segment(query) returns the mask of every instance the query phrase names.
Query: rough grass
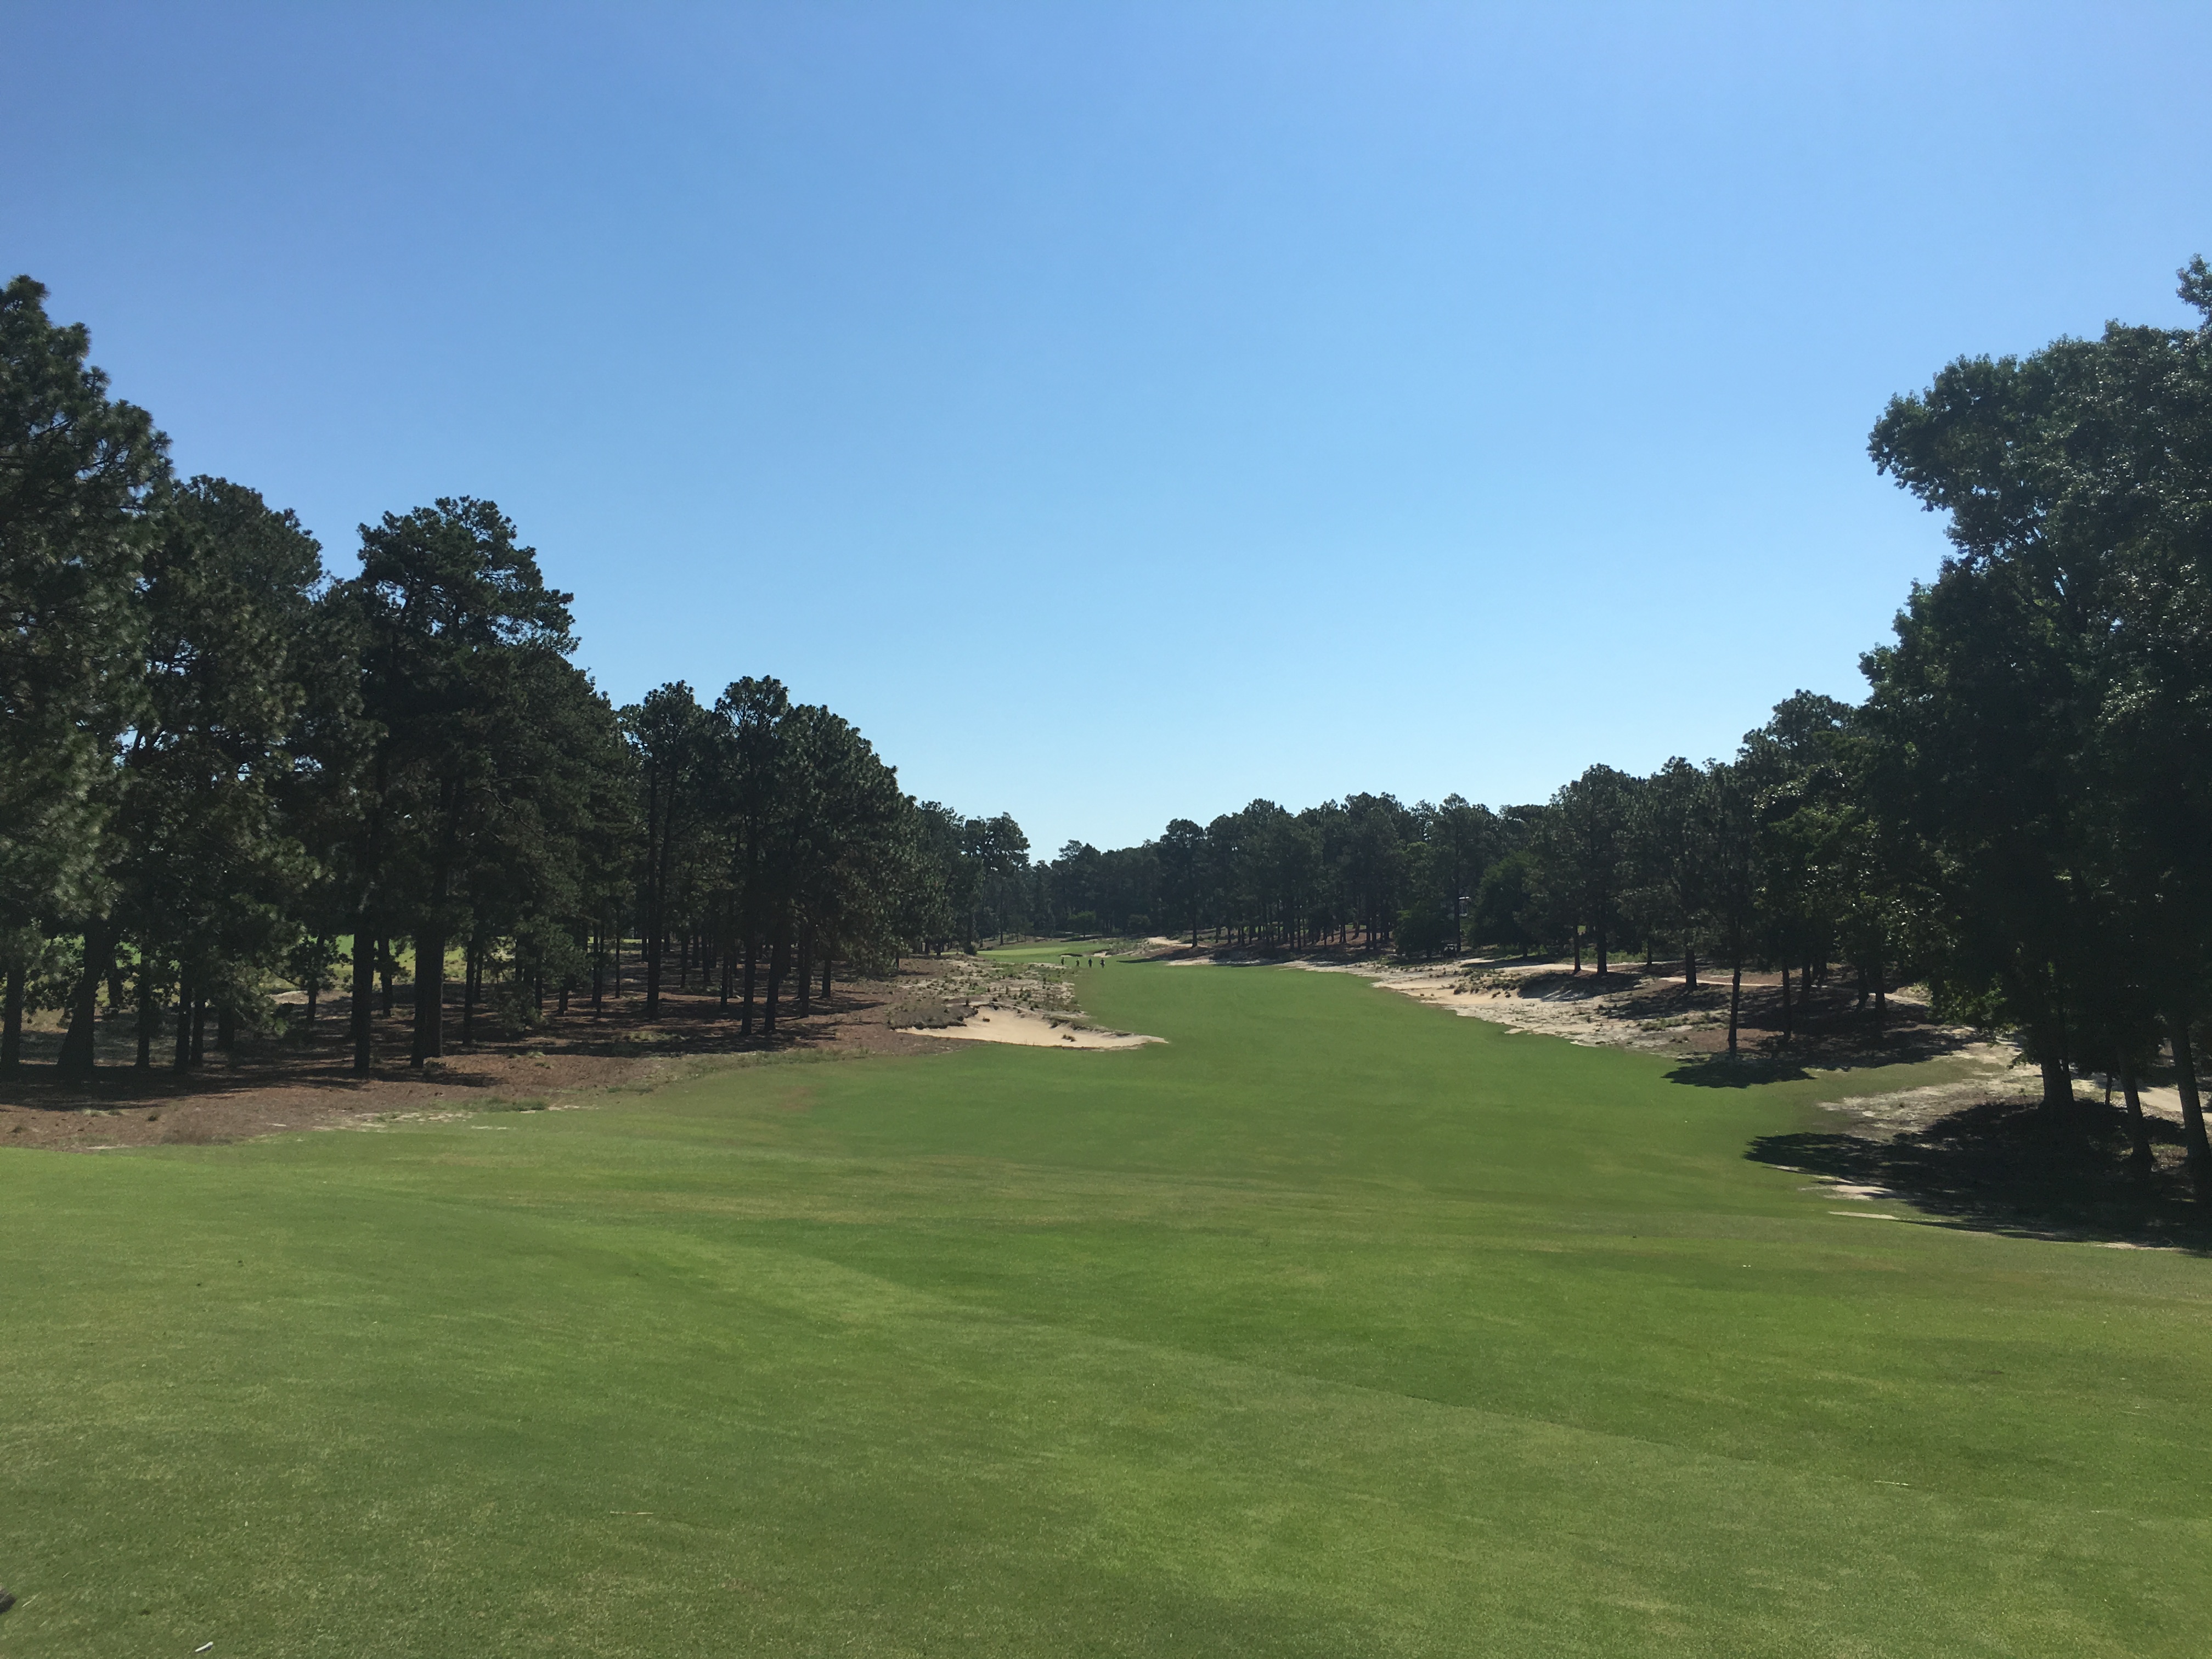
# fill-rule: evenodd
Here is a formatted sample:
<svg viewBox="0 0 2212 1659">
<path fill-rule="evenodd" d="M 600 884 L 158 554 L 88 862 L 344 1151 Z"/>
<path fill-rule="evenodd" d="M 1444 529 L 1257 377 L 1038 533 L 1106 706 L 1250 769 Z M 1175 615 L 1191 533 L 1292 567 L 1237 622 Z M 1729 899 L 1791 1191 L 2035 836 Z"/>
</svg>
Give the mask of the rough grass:
<svg viewBox="0 0 2212 1659">
<path fill-rule="evenodd" d="M 1668 1080 L 1664 1060 L 1503 1032 L 1329 975 L 1119 964 L 1083 975 L 1088 1011 L 1169 1044 L 1082 1056 L 974 1043 L 927 1059 L 735 1069 L 595 1109 L 79 1158 L 1 1151 L 0 1576 L 23 1600 L 0 1620 L 0 1654 L 571 1655 L 2195 1655 L 2203 1649 L 2212 1265 L 2189 1253 L 2109 1250 L 1926 1225 L 1899 1204 L 1851 1205 L 1744 1156 L 1754 1139 L 1806 1127 L 1806 1082 L 1723 1090 Z"/>
</svg>

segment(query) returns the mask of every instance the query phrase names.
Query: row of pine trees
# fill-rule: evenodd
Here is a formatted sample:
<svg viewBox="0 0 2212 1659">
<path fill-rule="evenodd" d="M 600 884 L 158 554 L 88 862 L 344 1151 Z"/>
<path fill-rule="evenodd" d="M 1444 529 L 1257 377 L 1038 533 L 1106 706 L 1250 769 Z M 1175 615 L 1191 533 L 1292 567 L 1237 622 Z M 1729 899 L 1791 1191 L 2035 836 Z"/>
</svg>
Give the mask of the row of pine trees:
<svg viewBox="0 0 2212 1659">
<path fill-rule="evenodd" d="M 549 997 L 604 996 L 627 939 L 641 939 L 649 1010 L 670 971 L 763 1020 L 832 970 L 1013 931 L 1170 931 L 1307 948 L 1332 939 L 1426 956 L 1483 941 L 1609 957 L 1631 948 L 1728 976 L 1778 966 L 1802 987 L 1843 967 L 1875 1005 L 1900 981 L 1927 982 L 1940 1016 L 2017 1031 L 2055 1109 L 2083 1070 L 2175 1077 L 2198 1179 L 2212 1187 L 2194 1066 L 2212 993 L 2212 274 L 2199 259 L 2181 274 L 2198 329 L 2121 325 L 2020 358 L 1963 358 L 1884 412 L 1869 444 L 1875 464 L 1946 520 L 1954 550 L 1863 663 L 1869 693 L 1859 705 L 1799 692 L 1725 761 L 1673 760 L 1646 777 L 1594 765 L 1541 804 L 1499 809 L 1361 795 L 1294 813 L 1267 801 L 1114 852 L 1073 842 L 1035 864 L 1019 826 L 911 800 L 856 730 L 769 680 L 741 679 L 707 702 L 680 683 L 617 711 L 576 667 L 570 609 L 491 503 L 456 498 L 363 528 L 358 573 L 334 580 L 297 520 L 234 483 L 171 477 L 161 436 L 88 365 L 84 331 L 49 322 L 37 284 L 18 278 L 0 303 L 0 578 L 9 622 L 0 641 L 0 961 L 7 993 L 0 1060 L 15 1060 L 27 1000 L 69 1006 L 65 1063 L 88 1066 L 97 997 L 137 1002 L 142 1061 L 163 1025 L 180 1065 L 255 1009 L 272 975 L 313 988 L 351 977 L 356 1063 L 369 1064 L 371 1009 L 403 946 L 412 954 L 415 1059 L 434 1057 L 447 1038 L 448 957 L 459 957 L 464 1037 L 482 1005 L 526 1023 Z"/>
<path fill-rule="evenodd" d="M 740 679 L 706 707 L 679 684 L 618 711 L 577 665 L 570 596 L 551 588 L 512 523 L 489 501 L 454 497 L 362 528 L 357 571 L 334 578 L 297 518 L 223 478 L 177 478 L 147 411 L 112 398 L 82 328 L 52 322 L 40 284 L 22 276 L 0 294 L 0 1067 L 20 1064 L 27 1010 L 64 1010 L 63 1067 L 92 1068 L 99 1002 L 136 1013 L 139 1065 L 161 1046 L 180 1068 L 271 1018 L 267 988 L 283 979 L 318 996 L 349 981 L 354 1065 L 370 1067 L 375 1012 L 399 970 L 413 1002 L 412 1060 L 427 1061 L 493 1017 L 512 1028 L 618 985 L 624 939 L 641 939 L 647 1012 L 659 1013 L 663 969 L 710 971 L 773 1031 L 780 1002 L 837 961 L 881 963 L 909 940 L 965 939 L 992 826 L 911 801 L 863 737 L 826 708 L 797 704 L 775 680 Z"/>
<path fill-rule="evenodd" d="M 1946 521 L 1954 550 L 1934 581 L 1914 587 L 1887 642 L 1863 659 L 1869 694 L 1857 706 L 1801 691 L 1725 761 L 1673 760 L 1647 777 L 1594 765 L 1541 805 L 1492 811 L 1454 798 L 1436 807 L 1364 795 L 1294 814 L 1264 800 L 1203 826 L 1179 819 L 1144 846 L 1104 853 L 1077 844 L 1002 891 L 1012 917 L 1093 915 L 1108 928 L 1166 927 L 1297 945 L 1348 937 L 1426 955 L 1474 939 L 1592 954 L 1600 972 L 1624 945 L 1740 977 L 1746 965 L 1780 969 L 1785 1036 L 1792 993 L 1842 964 L 1874 1003 L 1901 980 L 1929 984 L 1939 1017 L 2017 1034 L 2055 1114 L 2070 1102 L 2075 1075 L 2172 1076 L 2200 1190 L 2212 1190 L 2196 1065 L 2212 1005 L 2212 274 L 2200 258 L 2181 272 L 2180 295 L 2207 319 L 2194 330 L 2111 324 L 2097 339 L 2063 339 L 2027 357 L 1959 359 L 1920 394 L 1894 399 L 1871 434 L 1871 459 Z"/>
</svg>

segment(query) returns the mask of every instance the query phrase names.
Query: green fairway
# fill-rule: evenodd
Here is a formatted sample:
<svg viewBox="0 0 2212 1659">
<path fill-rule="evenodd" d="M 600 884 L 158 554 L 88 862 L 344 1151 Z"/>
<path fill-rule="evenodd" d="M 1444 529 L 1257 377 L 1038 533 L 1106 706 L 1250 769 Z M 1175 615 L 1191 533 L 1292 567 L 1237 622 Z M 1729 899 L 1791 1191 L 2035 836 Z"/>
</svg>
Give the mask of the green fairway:
<svg viewBox="0 0 2212 1659">
<path fill-rule="evenodd" d="M 925 1059 L 757 1064 L 578 1110 L 88 1157 L 0 1151 L 0 1578 L 24 1599 L 0 1620 L 0 1655 L 2187 1655 L 2207 1650 L 2212 1264 L 2195 1256 L 1994 1237 L 1921 1224 L 1899 1205 L 1847 1205 L 1743 1156 L 1753 1137 L 1801 1127 L 1809 1085 L 1723 1090 L 1668 1082 L 1666 1062 L 1456 1019 L 1344 975 L 1115 963 L 1080 976 L 1089 1013 L 1169 1042 L 1109 1054 L 956 1045 Z"/>
</svg>

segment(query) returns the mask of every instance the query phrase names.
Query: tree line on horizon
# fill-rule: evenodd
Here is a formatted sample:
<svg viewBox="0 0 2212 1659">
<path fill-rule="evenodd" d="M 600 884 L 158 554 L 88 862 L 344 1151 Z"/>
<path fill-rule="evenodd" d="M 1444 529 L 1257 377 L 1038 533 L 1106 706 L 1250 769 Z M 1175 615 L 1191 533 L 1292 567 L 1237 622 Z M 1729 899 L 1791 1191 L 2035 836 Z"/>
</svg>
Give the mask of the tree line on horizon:
<svg viewBox="0 0 2212 1659">
<path fill-rule="evenodd" d="M 1906 979 L 1929 985 L 1938 1017 L 2016 1031 L 2055 1111 L 2082 1069 L 2175 1077 L 2198 1189 L 2212 1195 L 2212 1167 L 2194 1073 L 2212 978 L 2212 272 L 2195 259 L 2179 292 L 2207 320 L 2194 330 L 2120 325 L 2021 357 L 1962 357 L 1886 410 L 1869 439 L 1875 465 L 1947 520 L 1953 550 L 1862 664 L 1869 690 L 1858 705 L 1800 691 L 1726 760 L 1673 759 L 1647 777 L 1593 765 L 1543 803 L 1498 807 L 1360 794 L 1294 813 L 1268 800 L 1117 850 L 1072 842 L 1039 863 L 1012 817 L 970 818 L 907 796 L 857 730 L 768 679 L 739 679 L 708 702 L 679 683 L 617 710 L 575 665 L 572 614 L 495 506 L 455 497 L 362 527 L 359 573 L 332 578 L 298 520 L 223 479 L 175 480 L 150 416 L 109 397 L 82 329 L 51 324 L 28 277 L 0 297 L 0 1065 L 15 1063 L 27 1006 L 65 1007 L 64 1064 L 88 1067 L 97 998 L 138 1007 L 142 1064 L 167 1009 L 176 1064 L 266 1012 L 271 975 L 316 989 L 349 978 L 356 1065 L 368 1064 L 372 1009 L 410 951 L 416 1060 L 441 1052 L 447 956 L 459 952 L 464 1038 L 478 1013 L 526 1024 L 548 997 L 599 1000 L 629 939 L 640 948 L 649 1012 L 671 972 L 772 1022 L 838 959 L 863 968 L 1008 932 L 1169 932 L 1305 948 L 1332 939 L 1424 957 L 1480 942 L 1591 955 L 1663 951 L 1689 975 L 1780 967 L 1785 1036 L 1792 994 L 1842 965 L 1874 1002 Z"/>
<path fill-rule="evenodd" d="M 1893 398 L 1869 437 L 1874 464 L 1947 520 L 1952 550 L 1935 580 L 1912 588 L 1889 641 L 1863 658 L 1869 694 L 1857 705 L 1801 690 L 1726 760 L 1672 759 L 1646 777 L 1595 764 L 1540 804 L 1489 809 L 1454 796 L 1435 806 L 1363 793 L 1295 813 L 1264 799 L 1204 825 L 1178 818 L 1142 846 L 1104 851 L 1072 842 L 1049 863 L 985 884 L 1007 920 L 1310 947 L 1334 939 L 1431 956 L 1474 942 L 1591 955 L 1600 974 L 1624 947 L 1729 975 L 1732 1052 L 1744 969 L 1779 969 L 1783 1037 L 1790 1034 L 1793 973 L 1801 994 L 1840 963 L 1878 1012 L 1888 987 L 1925 981 L 1939 1019 L 2016 1032 L 2054 1115 L 2071 1103 L 2073 1077 L 2092 1069 L 2121 1079 L 2141 1163 L 2150 1158 L 2136 1085 L 2155 1067 L 2177 1084 L 2197 1190 L 2212 1199 L 2212 1165 L 2196 1073 L 2212 1001 L 2212 273 L 2200 257 L 2180 272 L 2179 295 L 2205 318 L 2194 330 L 2110 324 L 2097 339 L 2063 338 L 2026 357 L 1960 357 L 1920 393 Z"/>
<path fill-rule="evenodd" d="M 805 1011 L 817 969 L 826 994 L 834 960 L 876 967 L 913 941 L 962 939 L 984 868 L 1018 843 L 1018 830 L 914 801 L 851 724 L 766 678 L 741 678 L 705 707 L 679 684 L 617 709 L 578 666 L 570 597 L 547 586 L 534 554 L 492 501 L 455 496 L 362 527 L 358 571 L 335 577 L 298 519 L 235 482 L 176 476 L 149 414 L 110 396 L 83 328 L 50 320 L 41 285 L 23 276 L 0 291 L 0 1069 L 20 1065 L 26 1012 L 63 1010 L 62 1068 L 91 1070 L 99 1001 L 136 1009 L 139 1066 L 165 1038 L 178 1068 L 274 1019 L 266 988 L 278 978 L 304 988 L 310 1025 L 319 994 L 349 981 L 354 1066 L 370 1067 L 374 1018 L 407 981 L 416 1063 L 444 1053 L 449 959 L 461 979 L 459 1036 L 473 1040 L 480 1017 L 515 1030 L 581 995 L 599 1008 L 628 938 L 641 951 L 647 1014 L 659 1015 L 664 972 L 718 974 L 722 997 L 771 1032 L 787 988 Z"/>
</svg>

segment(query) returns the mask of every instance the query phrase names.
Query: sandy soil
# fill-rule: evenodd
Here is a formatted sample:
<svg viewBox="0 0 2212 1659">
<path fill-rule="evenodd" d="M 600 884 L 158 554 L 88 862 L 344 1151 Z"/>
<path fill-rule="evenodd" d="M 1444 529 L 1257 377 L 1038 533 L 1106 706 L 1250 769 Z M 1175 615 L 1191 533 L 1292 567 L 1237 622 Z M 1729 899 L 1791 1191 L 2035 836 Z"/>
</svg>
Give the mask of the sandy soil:
<svg viewBox="0 0 2212 1659">
<path fill-rule="evenodd" d="M 1128 1048 L 1165 1041 L 1157 1036 L 1070 1025 L 1066 1020 L 1025 1010 L 980 1008 L 957 1024 L 939 1028 L 901 1028 L 906 1034 L 946 1040 L 976 1041 L 1084 1050 Z"/>
<path fill-rule="evenodd" d="M 242 1039 L 232 1054 L 209 1052 L 202 1066 L 180 1074 L 169 1068 L 167 1042 L 155 1045 L 155 1065 L 143 1072 L 132 1067 L 136 1022 L 130 1012 L 101 1018 L 95 1076 L 82 1084 L 57 1079 L 52 1063 L 59 1033 L 42 1027 L 26 1032 L 26 1062 L 15 1076 L 0 1078 L 0 1145 L 91 1151 L 155 1143 L 213 1144 L 303 1130 L 373 1129 L 392 1123 L 512 1107 L 585 1105 L 612 1091 L 633 1091 L 769 1051 L 944 1053 L 941 1045 L 896 1030 L 885 1018 L 890 1005 L 939 979 L 942 964 L 920 959 L 902 965 L 897 981 L 838 984 L 827 1001 L 817 994 L 804 1017 L 787 1000 L 775 1036 L 743 1034 L 737 1009 L 723 1010 L 714 992 L 665 988 L 660 1018 L 648 1023 L 634 963 L 619 997 L 609 996 L 597 1019 L 581 1005 L 528 1035 L 459 1045 L 458 1000 L 447 1008 L 447 1056 L 417 1069 L 407 1064 L 412 1020 L 404 983 L 392 1013 L 375 1016 L 376 1065 L 368 1078 L 353 1076 L 347 1040 L 348 999 L 325 1000 L 312 1035 L 298 1025 L 280 1035 Z"/>
<path fill-rule="evenodd" d="M 1686 985 L 1676 963 L 1646 972 L 1640 964 L 1616 965 L 1601 981 L 1589 967 L 1577 974 L 1570 959 L 1474 959 L 1409 966 L 1354 954 L 1305 957 L 1262 950 L 1196 950 L 1164 939 L 1150 941 L 1158 959 L 1181 965 L 1264 963 L 1361 976 L 1382 988 L 1468 1017 L 1591 1046 L 1612 1046 L 1659 1054 L 1690 1065 L 1714 1063 L 1726 1053 L 1729 979 L 1705 968 L 1695 989 Z M 1892 992 L 1879 1028 L 1848 983 L 1815 988 L 1808 1006 L 1801 986 L 1793 986 L 1793 1038 L 1781 1043 L 1779 975 L 1746 975 L 1738 1043 L 1748 1061 L 1802 1075 L 1844 1072 L 1868 1066 L 1948 1057 L 1961 1063 L 1962 1075 L 1943 1084 L 1842 1100 L 1826 1108 L 1848 1118 L 1851 1133 L 1875 1135 L 1910 1133 L 1995 1098 L 2033 1092 L 2040 1085 L 2017 1067 L 2017 1045 L 1934 1022 L 1917 987 Z M 2179 1122 L 2179 1092 L 2167 1086 L 2141 1091 L 2147 1113 Z M 2104 1079 L 2079 1079 L 2080 1097 L 2102 1099 Z"/>
<path fill-rule="evenodd" d="M 941 1003 L 944 1023 L 899 1025 L 902 1035 L 956 1041 L 979 1041 L 1085 1050 L 1133 1048 L 1164 1038 L 1103 1029 L 1083 1014 L 1076 1001 L 1077 971 L 1052 963 L 1013 964 L 960 957 L 935 964 L 937 977 L 928 992 Z"/>
<path fill-rule="evenodd" d="M 1693 993 L 1677 971 L 1647 974 L 1638 969 L 1610 974 L 1603 983 L 1563 960 L 1407 968 L 1299 961 L 1288 964 L 1313 970 L 1356 972 L 1384 988 L 1471 1017 L 1589 1045 L 1621 1047 L 1695 1062 L 1725 1054 L 1728 981 L 1705 975 Z M 1846 1071 L 1865 1064 L 1946 1056 L 1970 1069 L 1951 1082 L 1832 1102 L 1825 1108 L 1852 1118 L 1856 1133 L 1908 1134 L 1996 1097 L 2035 1092 L 2040 1082 L 2020 1070 L 2017 1044 L 1933 1022 L 1917 988 L 1891 993 L 1885 1024 L 1877 1033 L 1848 988 L 1817 988 L 1809 1008 L 1798 1002 L 1794 1039 L 1785 1050 L 1779 1043 L 1779 977 L 1747 974 L 1739 1046 L 1768 1065 L 1782 1060 L 1808 1073 Z M 2178 1122 L 2182 1119 L 2179 1091 L 2167 1086 L 2139 1091 L 2145 1112 Z M 2078 1079 L 2077 1095 L 2101 1099 L 2105 1079 Z"/>
</svg>

